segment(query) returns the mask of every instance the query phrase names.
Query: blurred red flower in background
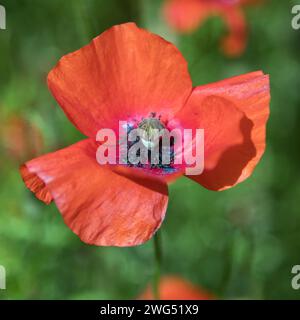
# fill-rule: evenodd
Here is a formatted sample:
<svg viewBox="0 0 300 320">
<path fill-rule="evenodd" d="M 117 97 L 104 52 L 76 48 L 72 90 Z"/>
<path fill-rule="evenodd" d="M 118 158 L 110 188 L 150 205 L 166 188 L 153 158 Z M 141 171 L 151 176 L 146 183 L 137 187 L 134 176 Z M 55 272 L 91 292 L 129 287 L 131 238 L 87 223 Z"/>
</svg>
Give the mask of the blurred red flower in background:
<svg viewBox="0 0 300 320">
<path fill-rule="evenodd" d="M 9 158 L 20 163 L 24 161 L 29 158 L 34 157 L 42 153 L 44 145 L 43 141 L 43 137 L 41 132 L 37 126 L 20 116 L 14 116 L 1 121 L 0 134 L 0 141 L 1 147 Z"/>
<path fill-rule="evenodd" d="M 167 0 L 164 10 L 165 15 L 168 22 L 174 29 L 180 32 L 187 33 L 191 32 L 198 28 L 208 17 L 216 15 L 221 17 L 227 26 L 228 30 L 228 35 L 226 35 L 222 41 L 221 46 L 224 53 L 229 56 L 238 56 L 242 54 L 246 48 L 247 36 L 247 25 L 242 6 L 262 2 L 258 0 Z"/>
<path fill-rule="evenodd" d="M 140 121 L 155 113 L 168 129 L 169 125 L 192 129 L 201 128 L 205 130 L 205 165 L 203 174 L 189 177 L 210 190 L 225 190 L 248 178 L 264 152 L 265 146 L 265 128 L 269 113 L 269 78 L 260 71 L 232 78 L 208 85 L 193 88 L 186 62 L 175 46 L 160 37 L 137 27 L 133 22 L 113 27 L 94 39 L 90 44 L 75 52 L 64 56 L 48 76 L 49 88 L 71 122 L 88 138 L 66 148 L 26 162 L 21 168 L 21 174 L 26 185 L 39 199 L 48 204 L 54 200 L 66 223 L 85 243 L 100 245 L 129 246 L 140 244 L 150 239 L 160 226 L 165 216 L 168 200 L 168 180 L 171 174 L 144 174 L 143 170 L 124 165 L 120 171 L 119 166 L 100 166 L 96 160 L 97 145 L 94 138 L 100 128 L 118 128 L 119 121 Z M 174 172 L 171 176 L 181 176 L 184 172 Z"/>
<path fill-rule="evenodd" d="M 158 294 L 160 300 L 212 300 L 216 299 L 216 297 L 202 288 L 198 287 L 187 281 L 177 276 L 163 276 L 160 280 L 158 287 Z M 152 285 L 148 285 L 146 289 L 139 297 L 140 300 L 154 300 L 153 287 Z"/>
</svg>

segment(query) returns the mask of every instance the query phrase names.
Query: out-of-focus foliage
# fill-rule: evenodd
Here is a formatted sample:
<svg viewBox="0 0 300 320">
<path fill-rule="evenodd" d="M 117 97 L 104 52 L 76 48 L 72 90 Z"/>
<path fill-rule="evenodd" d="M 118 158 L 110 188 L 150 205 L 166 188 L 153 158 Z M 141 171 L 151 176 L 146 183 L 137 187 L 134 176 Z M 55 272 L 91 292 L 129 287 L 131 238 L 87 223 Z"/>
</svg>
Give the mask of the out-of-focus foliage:
<svg viewBox="0 0 300 320">
<path fill-rule="evenodd" d="M 300 298 L 300 293 L 291 288 L 291 267 L 300 263 L 300 172 L 299 168 L 300 104 L 300 32 L 291 28 L 291 8 L 297 1 L 268 0 L 264 5 L 247 9 L 250 37 L 246 53 L 239 59 L 227 59 L 218 50 L 219 39 L 226 31 L 218 18 L 211 18 L 197 31 L 190 35 L 180 36 L 171 32 L 162 20 L 160 9 L 163 1 L 155 0 L 44 0 L 1 0 L 7 11 L 7 31 L 0 30 L 0 123 L 11 116 L 20 116 L 42 130 L 45 153 L 66 146 L 82 138 L 66 118 L 48 91 L 45 80 L 47 73 L 62 55 L 79 48 L 112 25 L 132 20 L 176 43 L 188 62 L 194 85 L 200 85 L 227 77 L 260 69 L 270 74 L 272 95 L 271 116 L 268 127 L 268 147 L 263 159 L 250 179 L 233 189 L 218 193 L 208 191 L 188 179 L 181 179 L 171 186 L 169 207 L 162 231 L 164 250 L 164 272 L 179 274 L 185 278 L 208 289 L 221 298 Z M 0 169 L 0 265 L 5 265 L 7 272 L 7 290 L 0 290 L 0 299 L 20 299 L 135 298 L 151 279 L 153 262 L 152 242 L 133 248 L 101 248 L 85 245 L 66 227 L 55 205 L 46 206 L 39 202 L 24 186 L 18 173 L 19 162 L 1 148 Z"/>
</svg>

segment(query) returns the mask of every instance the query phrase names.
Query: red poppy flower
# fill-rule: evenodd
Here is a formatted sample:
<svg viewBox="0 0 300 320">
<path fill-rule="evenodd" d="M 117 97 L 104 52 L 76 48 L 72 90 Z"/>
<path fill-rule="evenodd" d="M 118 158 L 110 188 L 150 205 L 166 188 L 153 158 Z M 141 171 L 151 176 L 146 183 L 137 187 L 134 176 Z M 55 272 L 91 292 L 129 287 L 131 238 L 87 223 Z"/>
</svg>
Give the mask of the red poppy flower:
<svg viewBox="0 0 300 320">
<path fill-rule="evenodd" d="M 1 141 L 1 146 L 5 151 L 6 154 L 12 159 L 18 162 L 23 162 L 26 158 L 34 157 L 41 153 L 43 148 L 43 137 L 40 130 L 33 124 L 29 122 L 23 118 L 19 116 L 15 116 L 7 119 L 1 123 L 0 133 Z"/>
<path fill-rule="evenodd" d="M 71 122 L 88 138 L 66 148 L 26 162 L 21 168 L 21 174 L 26 185 L 39 199 L 48 204 L 53 200 L 61 213 L 66 224 L 86 243 L 98 245 L 128 246 L 137 245 L 149 240 L 160 226 L 164 218 L 168 200 L 168 180 L 184 174 L 180 171 L 171 173 L 167 170 L 147 170 L 130 166 L 100 166 L 96 160 L 96 132 L 102 128 L 117 128 L 119 120 L 140 122 L 150 117 L 154 117 L 167 128 L 176 126 L 189 129 L 201 128 L 205 130 L 205 167 L 202 175 L 190 177 L 210 190 L 222 190 L 231 187 L 247 178 L 251 173 L 263 154 L 265 147 L 265 127 L 269 112 L 269 78 L 259 71 L 204 86 L 193 88 L 185 59 L 175 47 L 160 37 L 137 27 L 133 22 L 113 27 L 94 39 L 90 44 L 75 52 L 64 56 L 49 74 L 48 79 L 49 88 Z"/>
<path fill-rule="evenodd" d="M 247 26 L 242 7 L 244 5 L 261 2 L 258 0 L 167 0 L 165 8 L 165 15 L 168 22 L 175 30 L 186 33 L 191 32 L 198 28 L 209 16 L 217 15 L 222 17 L 229 30 L 228 33 L 222 41 L 222 49 L 227 56 L 238 56 L 244 52 L 246 46 L 247 36 Z"/>
<path fill-rule="evenodd" d="M 158 288 L 158 292 L 160 300 L 212 300 L 216 299 L 212 294 L 201 288 L 196 286 L 191 283 L 176 276 L 165 276 L 160 279 L 160 282 Z M 154 300 L 153 289 L 150 284 L 145 291 L 140 295 L 139 300 Z"/>
</svg>

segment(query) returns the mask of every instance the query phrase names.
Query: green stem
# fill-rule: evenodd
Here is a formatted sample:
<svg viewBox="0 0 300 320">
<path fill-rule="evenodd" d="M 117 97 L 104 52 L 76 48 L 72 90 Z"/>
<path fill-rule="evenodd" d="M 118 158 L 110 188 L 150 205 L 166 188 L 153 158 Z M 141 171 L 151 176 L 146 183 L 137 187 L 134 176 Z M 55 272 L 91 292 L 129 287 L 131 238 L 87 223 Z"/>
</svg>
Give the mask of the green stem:
<svg viewBox="0 0 300 320">
<path fill-rule="evenodd" d="M 162 257 L 162 253 L 161 238 L 159 232 L 156 232 L 155 236 L 154 234 L 154 241 L 153 239 L 154 247 L 154 252 L 155 266 L 155 270 L 153 280 L 153 287 L 154 299 L 156 300 L 160 300 L 159 289 L 160 278 L 161 272 Z"/>
</svg>

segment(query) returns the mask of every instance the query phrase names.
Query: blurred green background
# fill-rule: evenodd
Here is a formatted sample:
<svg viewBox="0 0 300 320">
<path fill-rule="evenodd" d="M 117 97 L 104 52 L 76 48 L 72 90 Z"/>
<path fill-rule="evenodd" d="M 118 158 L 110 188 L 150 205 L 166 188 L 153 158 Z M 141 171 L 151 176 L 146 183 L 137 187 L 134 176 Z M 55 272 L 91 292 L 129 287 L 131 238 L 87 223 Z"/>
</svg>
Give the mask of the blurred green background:
<svg viewBox="0 0 300 320">
<path fill-rule="evenodd" d="M 271 75 L 271 116 L 268 126 L 267 150 L 261 162 L 250 179 L 235 188 L 219 193 L 209 191 L 187 179 L 181 179 L 171 186 L 169 207 L 162 229 L 164 252 L 163 272 L 179 275 L 207 289 L 221 298 L 294 299 L 300 298 L 300 292 L 291 288 L 291 266 L 300 263 L 300 153 L 299 148 L 300 124 L 300 32 L 291 28 L 291 8 L 297 1 L 270 0 L 246 10 L 250 33 L 247 51 L 239 59 L 228 59 L 218 50 L 220 37 L 227 31 L 219 18 L 211 18 L 197 31 L 189 35 L 178 36 L 170 31 L 161 17 L 161 0 L 44 0 L 0 0 L 7 10 L 7 30 L 0 30 L 0 125 L 5 129 L 5 122 L 14 117 L 25 119 L 40 132 L 44 143 L 38 150 L 39 155 L 66 146 L 82 138 L 66 118 L 48 91 L 45 80 L 48 72 L 61 56 L 81 47 L 110 26 L 124 22 L 134 21 L 140 26 L 162 35 L 177 45 L 187 60 L 194 86 L 220 80 L 227 77 L 261 69 Z M 153 269 L 153 241 L 135 248 L 116 248 L 94 247 L 83 244 L 64 224 L 62 218 L 54 204 L 47 206 L 38 201 L 23 185 L 17 169 L 26 156 L 9 152 L 2 140 L 0 164 L 0 264 L 7 268 L 7 290 L 0 290 L 0 299 L 124 299 L 135 298 L 151 280 Z M 18 139 L 32 140 L 32 133 L 27 129 L 18 131 L 10 143 L 18 144 Z"/>
</svg>

